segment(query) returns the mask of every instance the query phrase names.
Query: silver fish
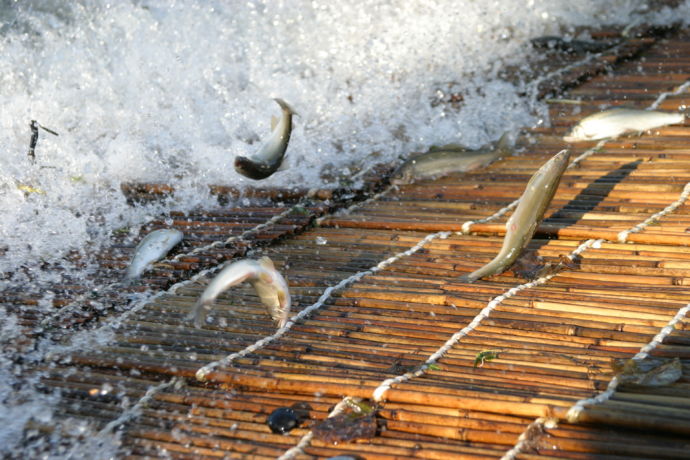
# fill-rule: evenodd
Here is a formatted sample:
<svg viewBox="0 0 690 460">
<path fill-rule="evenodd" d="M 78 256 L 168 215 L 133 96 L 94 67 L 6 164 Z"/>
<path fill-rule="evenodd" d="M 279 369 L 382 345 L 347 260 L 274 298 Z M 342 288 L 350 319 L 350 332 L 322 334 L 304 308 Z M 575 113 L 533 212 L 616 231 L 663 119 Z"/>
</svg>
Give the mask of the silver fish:
<svg viewBox="0 0 690 460">
<path fill-rule="evenodd" d="M 291 304 L 291 299 L 287 282 L 275 268 L 271 258 L 263 257 L 258 260 L 246 259 L 235 262 L 222 269 L 219 273 L 208 285 L 194 306 L 187 319 L 193 320 L 195 327 L 200 328 L 204 323 L 207 311 L 211 309 L 214 302 L 218 295 L 231 287 L 247 281 L 251 284 L 266 307 L 268 312 L 278 327 L 283 327 L 287 322 Z"/>
<path fill-rule="evenodd" d="M 576 125 L 568 135 L 562 138 L 567 142 L 598 140 L 608 138 L 614 138 L 629 132 L 641 132 L 651 129 L 671 124 L 682 123 L 686 116 L 682 113 L 674 113 L 646 110 L 622 108 L 616 108 L 597 113 L 584 118 Z"/>
<path fill-rule="evenodd" d="M 460 281 L 471 283 L 483 277 L 503 272 L 514 263 L 531 239 L 539 224 L 558 187 L 561 177 L 567 166 L 570 155 L 569 150 L 563 150 L 546 162 L 531 178 L 513 214 L 506 224 L 506 233 L 502 247 L 498 254 L 491 262 L 471 273 L 460 277 Z"/>
<path fill-rule="evenodd" d="M 140 276 L 148 267 L 152 263 L 164 258 L 171 249 L 182 241 L 184 236 L 183 232 L 173 229 L 159 229 L 151 232 L 144 237 L 137 246 L 133 257 L 127 270 L 126 276 L 126 280 L 131 281 Z"/>
<path fill-rule="evenodd" d="M 291 133 L 292 127 L 292 118 L 293 112 L 289 105 L 281 99 L 275 99 L 282 109 L 282 116 L 279 121 L 275 118 L 272 119 L 272 135 L 259 151 L 250 158 L 242 156 L 236 156 L 234 164 L 235 170 L 239 173 L 249 178 L 256 180 L 267 178 L 280 168 L 287 148 Z"/>
<path fill-rule="evenodd" d="M 431 148 L 428 152 L 413 156 L 407 160 L 393 173 L 391 181 L 395 185 L 409 184 L 421 179 L 436 178 L 450 173 L 465 172 L 484 167 L 500 157 L 513 154 L 508 133 L 504 133 L 496 145 L 492 145 L 475 150 L 471 150 L 455 144 Z"/>
</svg>

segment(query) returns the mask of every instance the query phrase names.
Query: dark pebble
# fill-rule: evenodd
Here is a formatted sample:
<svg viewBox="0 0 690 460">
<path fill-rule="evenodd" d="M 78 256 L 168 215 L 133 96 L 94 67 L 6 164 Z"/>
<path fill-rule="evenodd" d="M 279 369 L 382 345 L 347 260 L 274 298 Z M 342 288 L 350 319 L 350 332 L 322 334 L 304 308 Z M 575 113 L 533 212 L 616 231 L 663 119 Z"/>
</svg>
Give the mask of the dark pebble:
<svg viewBox="0 0 690 460">
<path fill-rule="evenodd" d="M 285 407 L 274 410 L 269 416 L 266 422 L 273 433 L 279 433 L 284 434 L 290 431 L 298 425 L 298 417 L 294 410 L 290 408 Z"/>
</svg>

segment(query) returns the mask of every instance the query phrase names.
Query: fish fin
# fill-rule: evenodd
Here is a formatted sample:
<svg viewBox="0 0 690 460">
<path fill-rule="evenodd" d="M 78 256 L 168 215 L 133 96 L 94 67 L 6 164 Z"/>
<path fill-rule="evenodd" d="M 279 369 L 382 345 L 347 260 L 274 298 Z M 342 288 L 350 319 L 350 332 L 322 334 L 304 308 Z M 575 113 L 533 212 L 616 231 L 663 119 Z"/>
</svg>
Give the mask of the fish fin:
<svg viewBox="0 0 690 460">
<path fill-rule="evenodd" d="M 205 322 L 207 311 L 211 309 L 212 305 L 212 302 L 205 302 L 201 300 L 197 301 L 192 309 L 186 317 L 187 320 L 193 321 L 194 327 L 198 329 L 202 327 Z"/>
<path fill-rule="evenodd" d="M 271 274 L 265 271 L 262 271 L 257 274 L 259 280 L 267 284 L 273 284 L 273 280 Z"/>
<path fill-rule="evenodd" d="M 280 118 L 275 116 L 272 116 L 271 119 L 271 131 L 275 130 L 276 127 L 280 121 Z"/>
<path fill-rule="evenodd" d="M 474 283 L 476 280 L 476 278 L 469 276 L 472 274 L 465 274 L 467 275 L 463 275 L 458 278 L 459 281 L 465 283 Z"/>
<path fill-rule="evenodd" d="M 124 287 L 122 288 L 127 288 L 134 284 L 137 279 L 137 277 L 136 276 L 132 276 L 126 275 L 124 279 L 123 280 L 119 282 L 119 286 Z"/>
<path fill-rule="evenodd" d="M 284 327 L 288 320 L 290 311 L 290 306 L 289 295 L 279 288 L 276 293 L 278 300 L 278 306 L 275 310 L 275 317 L 272 311 L 272 316 L 278 327 L 280 328 Z"/>
<path fill-rule="evenodd" d="M 439 146 L 437 145 L 433 145 L 429 148 L 427 153 L 438 151 L 464 151 L 469 149 L 462 144 L 452 143 Z"/>
<path fill-rule="evenodd" d="M 511 151 L 514 146 L 514 142 L 512 141 L 512 137 L 510 131 L 505 131 L 499 139 L 497 143 L 496 148 L 501 151 L 507 152 Z"/>
<path fill-rule="evenodd" d="M 285 157 L 287 157 L 287 154 L 284 154 L 283 159 L 281 162 L 280 166 L 276 169 L 276 172 L 281 171 L 283 171 L 289 169 L 289 167 L 285 161 Z"/>
<path fill-rule="evenodd" d="M 275 266 L 272 260 L 267 256 L 264 256 L 257 260 L 261 266 L 266 269 L 271 270 L 275 270 Z"/>
</svg>

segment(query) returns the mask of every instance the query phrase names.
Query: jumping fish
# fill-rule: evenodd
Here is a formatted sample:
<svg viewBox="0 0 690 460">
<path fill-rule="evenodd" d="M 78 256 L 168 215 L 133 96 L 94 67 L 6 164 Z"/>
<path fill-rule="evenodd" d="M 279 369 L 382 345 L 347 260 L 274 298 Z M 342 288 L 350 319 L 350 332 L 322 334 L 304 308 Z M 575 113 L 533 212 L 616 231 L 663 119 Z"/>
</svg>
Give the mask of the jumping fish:
<svg viewBox="0 0 690 460">
<path fill-rule="evenodd" d="M 467 172 L 487 165 L 502 156 L 513 154 L 508 133 L 504 133 L 496 145 L 492 145 L 475 150 L 470 150 L 458 145 L 452 144 L 440 147 L 433 147 L 428 152 L 413 156 L 407 160 L 393 173 L 391 181 L 395 185 L 410 184 L 419 179 L 436 178 L 450 173 Z"/>
<path fill-rule="evenodd" d="M 569 150 L 562 150 L 542 166 L 531 178 L 513 214 L 506 224 L 506 233 L 502 247 L 497 256 L 490 262 L 476 271 L 460 277 L 460 281 L 471 283 L 483 277 L 503 272 L 514 263 L 531 239 L 555 193 L 569 160 L 570 154 Z"/>
<path fill-rule="evenodd" d="M 151 232 L 144 237 L 137 246 L 131 262 L 127 270 L 126 280 L 131 281 L 140 276 L 147 268 L 152 263 L 162 259 L 175 246 L 182 241 L 184 235 L 181 231 L 173 229 L 159 229 Z"/>
<path fill-rule="evenodd" d="M 263 257 L 258 260 L 245 259 L 233 263 L 222 269 L 206 288 L 194 306 L 187 319 L 193 320 L 195 327 L 199 328 L 203 325 L 207 311 L 211 308 L 217 296 L 231 287 L 247 281 L 251 283 L 271 317 L 276 322 L 278 327 L 283 327 L 287 322 L 291 304 L 291 299 L 287 283 L 280 273 L 276 270 L 271 259 L 267 257 Z"/>
<path fill-rule="evenodd" d="M 267 178 L 279 169 L 283 161 L 290 137 L 292 128 L 292 116 L 294 112 L 286 102 L 281 99 L 274 99 L 280 106 L 282 110 L 282 116 L 279 121 L 275 118 L 272 119 L 272 135 L 256 154 L 249 158 L 242 156 L 235 157 L 234 167 L 237 172 L 249 178 L 256 180 Z"/>
<path fill-rule="evenodd" d="M 607 138 L 613 138 L 628 132 L 641 132 L 651 129 L 671 124 L 682 123 L 686 116 L 682 113 L 674 113 L 646 110 L 622 108 L 616 108 L 603 111 L 586 117 L 579 122 L 568 135 L 563 138 L 566 142 L 572 142 L 596 140 Z"/>
<path fill-rule="evenodd" d="M 173 229 L 160 229 L 151 232 L 143 238 L 137 246 L 133 257 L 127 270 L 126 279 L 130 281 L 140 276 L 147 268 L 152 263 L 161 259 L 175 246 L 182 241 L 184 235 L 181 231 Z"/>
</svg>

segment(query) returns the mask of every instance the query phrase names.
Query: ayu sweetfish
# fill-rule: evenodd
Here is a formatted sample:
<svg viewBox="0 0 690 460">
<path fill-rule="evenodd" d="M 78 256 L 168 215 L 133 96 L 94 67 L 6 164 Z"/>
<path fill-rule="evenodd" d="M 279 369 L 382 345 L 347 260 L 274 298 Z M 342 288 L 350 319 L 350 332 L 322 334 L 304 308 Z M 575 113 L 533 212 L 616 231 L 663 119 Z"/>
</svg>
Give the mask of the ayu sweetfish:
<svg viewBox="0 0 690 460">
<path fill-rule="evenodd" d="M 286 102 L 281 99 L 274 99 L 280 106 L 282 111 L 282 115 L 280 119 L 272 118 L 272 132 L 271 136 L 258 152 L 250 157 L 238 156 L 235 158 L 234 167 L 237 172 L 249 178 L 256 180 L 265 179 L 274 173 L 281 167 L 290 138 L 292 127 L 292 117 L 294 112 Z"/>
<path fill-rule="evenodd" d="M 673 113 L 649 110 L 622 108 L 616 108 L 603 111 L 586 117 L 577 124 L 568 135 L 563 138 L 566 142 L 572 142 L 598 140 L 608 138 L 614 138 L 626 133 L 635 132 L 641 132 L 671 124 L 682 123 L 686 116 L 682 113 Z"/>
<path fill-rule="evenodd" d="M 126 275 L 126 280 L 131 281 L 137 278 L 153 263 L 164 258 L 171 249 L 181 242 L 184 236 L 183 232 L 173 229 L 159 229 L 151 232 L 144 237 L 137 246 L 133 257 L 128 267 Z"/>
<path fill-rule="evenodd" d="M 460 280 L 466 282 L 473 282 L 483 277 L 500 273 L 506 270 L 515 262 L 529 242 L 543 218 L 544 214 L 552 199 L 568 164 L 570 154 L 568 150 L 563 150 L 550 159 L 532 176 L 525 189 L 513 214 L 506 224 L 506 234 L 504 238 L 502 247 L 497 256 L 487 264 L 472 273 L 461 276 Z"/>
<path fill-rule="evenodd" d="M 194 321 L 195 327 L 200 328 L 204 323 L 207 312 L 212 306 L 216 298 L 223 292 L 233 286 L 238 285 L 246 281 L 250 283 L 267 309 L 270 315 L 279 328 L 284 326 L 287 322 L 291 304 L 291 299 L 287 283 L 283 277 L 275 268 L 271 258 L 263 257 L 258 260 L 246 259 L 235 262 L 222 269 L 206 288 L 194 306 L 188 317 Z"/>
<path fill-rule="evenodd" d="M 502 156 L 512 155 L 512 146 L 509 140 L 510 136 L 506 132 L 499 140 L 497 144 L 473 150 L 454 144 L 438 147 L 432 147 L 428 152 L 416 155 L 408 159 L 393 173 L 391 182 L 398 185 L 409 184 L 421 179 L 436 178 L 453 173 L 466 172 L 486 166 Z"/>
</svg>

